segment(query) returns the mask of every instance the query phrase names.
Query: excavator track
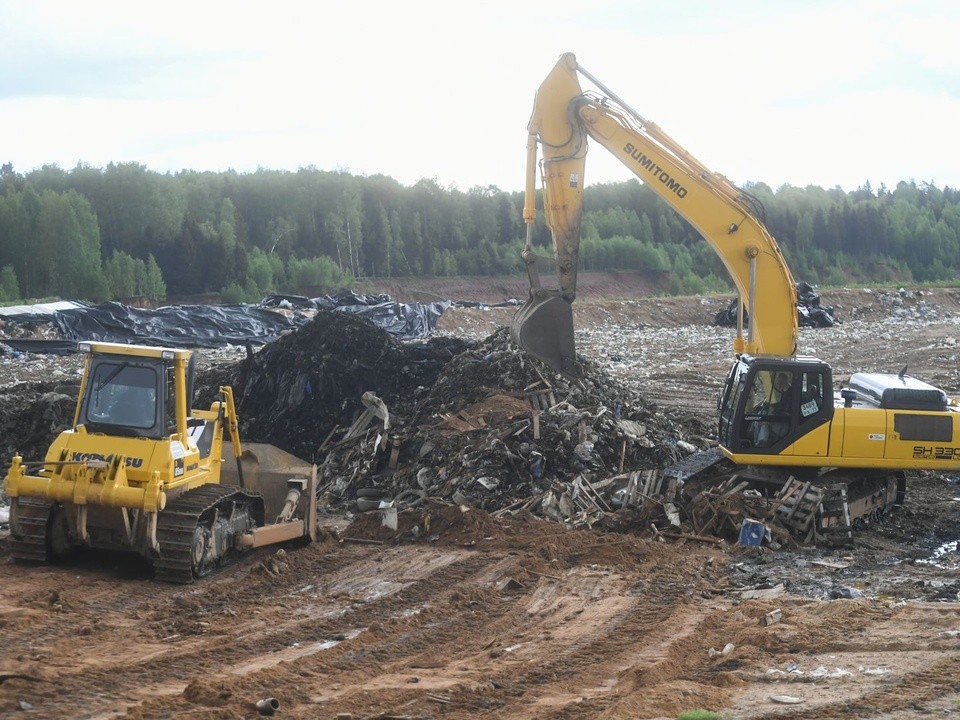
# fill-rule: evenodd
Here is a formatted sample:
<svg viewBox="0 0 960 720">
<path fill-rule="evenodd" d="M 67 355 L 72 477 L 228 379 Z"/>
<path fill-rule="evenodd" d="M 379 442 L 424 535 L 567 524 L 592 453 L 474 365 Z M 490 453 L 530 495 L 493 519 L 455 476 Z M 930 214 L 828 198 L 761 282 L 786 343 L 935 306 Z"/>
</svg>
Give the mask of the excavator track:
<svg viewBox="0 0 960 720">
<path fill-rule="evenodd" d="M 229 564 L 239 553 L 231 551 L 219 556 L 212 562 L 204 559 L 205 549 L 212 543 L 229 543 L 229 537 L 217 536 L 220 518 L 230 518 L 248 512 L 250 527 L 262 525 L 264 516 L 263 499 L 259 494 L 246 491 L 234 486 L 211 483 L 185 492 L 169 504 L 159 515 L 157 523 L 157 538 L 161 554 L 153 562 L 155 580 L 185 585 Z"/>
<path fill-rule="evenodd" d="M 838 469 L 826 472 L 801 474 L 805 468 L 786 468 L 759 466 L 737 466 L 727 460 L 718 451 L 708 450 L 691 456 L 663 470 L 661 492 L 666 492 L 670 481 L 684 481 L 683 497 L 692 498 L 701 491 L 722 487 L 733 478 L 749 483 L 749 490 L 761 492 L 772 504 L 776 515 L 766 518 L 786 529 L 800 545 L 850 546 L 853 542 L 856 528 L 877 519 L 903 503 L 906 491 L 906 474 L 901 471 L 848 470 Z"/>
<path fill-rule="evenodd" d="M 19 529 L 19 535 L 11 533 L 9 541 L 11 555 L 17 562 L 47 563 L 47 530 L 51 509 L 53 504 L 50 500 L 26 497 L 19 497 L 17 513 Z"/>
<path fill-rule="evenodd" d="M 904 472 L 878 473 L 868 473 L 861 476 L 854 475 L 846 476 L 840 471 L 823 475 L 834 483 L 826 486 L 819 519 L 818 538 L 831 545 L 848 545 L 852 543 L 855 528 L 883 516 L 893 508 L 902 506 L 906 490 L 906 478 Z"/>
</svg>

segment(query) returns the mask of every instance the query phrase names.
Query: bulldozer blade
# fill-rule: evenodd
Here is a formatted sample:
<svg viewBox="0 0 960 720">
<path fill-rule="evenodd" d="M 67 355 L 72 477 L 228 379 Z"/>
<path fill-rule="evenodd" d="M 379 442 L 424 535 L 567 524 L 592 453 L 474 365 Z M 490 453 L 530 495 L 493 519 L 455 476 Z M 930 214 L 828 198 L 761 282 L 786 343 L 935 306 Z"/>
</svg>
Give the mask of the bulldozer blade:
<svg viewBox="0 0 960 720">
<path fill-rule="evenodd" d="M 283 507 L 289 487 L 288 481 L 296 479 L 305 481 L 305 487 L 315 488 L 316 476 L 316 466 L 293 455 L 273 445 L 264 443 L 242 443 L 243 450 L 241 457 L 244 484 L 247 489 L 259 493 L 263 496 L 268 522 L 279 513 Z M 239 485 L 239 477 L 234 464 L 226 461 L 221 468 L 221 483 Z M 224 455 L 229 458 L 233 456 L 232 445 L 228 440 L 224 445 Z M 310 507 L 315 510 L 315 501 L 311 501 Z M 309 527 L 311 535 L 314 529 Z"/>
<path fill-rule="evenodd" d="M 555 370 L 569 377 L 579 377 L 580 371 L 576 358 L 571 303 L 556 295 L 528 300 L 514 316 L 511 326 L 513 340 L 527 352 L 541 360 Z"/>
</svg>

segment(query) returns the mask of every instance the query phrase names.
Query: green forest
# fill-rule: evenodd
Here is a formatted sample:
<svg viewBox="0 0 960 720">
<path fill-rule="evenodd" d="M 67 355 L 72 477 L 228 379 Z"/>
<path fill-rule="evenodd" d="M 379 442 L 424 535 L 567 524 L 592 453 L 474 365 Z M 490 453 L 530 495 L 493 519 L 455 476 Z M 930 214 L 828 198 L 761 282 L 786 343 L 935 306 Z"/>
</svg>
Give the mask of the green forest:
<svg viewBox="0 0 960 720">
<path fill-rule="evenodd" d="M 0 167 L 0 301 L 55 297 L 93 301 L 216 295 L 226 302 L 254 302 L 273 292 L 315 295 L 356 287 L 367 277 L 523 275 L 519 256 L 525 233 L 521 216 L 524 194 L 491 187 L 445 188 L 429 178 L 407 187 L 384 175 L 360 176 L 309 167 L 291 171 L 157 173 L 138 163 L 111 164 L 102 169 L 81 164 L 68 171 L 53 165 L 20 174 L 8 163 Z M 742 188 L 762 203 L 765 224 L 781 246 L 796 278 L 813 284 L 949 282 L 960 275 L 960 190 L 903 180 L 895 188 L 863 186 L 854 191 L 786 186 L 774 190 L 760 182 Z M 642 270 L 659 275 L 664 292 L 684 294 L 731 291 L 725 271 L 709 245 L 673 209 L 636 180 L 590 186 L 585 190 L 581 253 L 582 270 Z M 550 233 L 539 220 L 534 241 L 548 253 Z"/>
</svg>

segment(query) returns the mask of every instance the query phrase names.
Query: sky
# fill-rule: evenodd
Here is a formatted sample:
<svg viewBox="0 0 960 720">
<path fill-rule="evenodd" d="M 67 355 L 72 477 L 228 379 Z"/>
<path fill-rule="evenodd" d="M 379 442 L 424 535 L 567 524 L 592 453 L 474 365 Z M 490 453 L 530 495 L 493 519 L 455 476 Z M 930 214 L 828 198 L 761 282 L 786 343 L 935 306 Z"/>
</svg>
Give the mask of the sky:
<svg viewBox="0 0 960 720">
<path fill-rule="evenodd" d="M 487 0 L 481 3 L 425 0 L 398 2 L 307 0 L 121 2 L 61 0 L 0 0 L 0 137 L 5 139 L 0 159 L 22 173 L 51 163 L 63 168 L 135 161 L 157 172 L 316 168 L 362 175 L 385 174 L 408 186 L 429 177 L 445 188 L 523 190 L 527 125 L 536 88 L 564 52 L 575 52 L 579 63 L 644 117 L 656 123 L 708 167 L 736 182 L 852 189 L 911 180 L 960 189 L 960 4 L 954 0 L 793 0 L 661 1 L 553 0 L 548 3 Z M 586 184 L 624 181 L 635 176 L 595 143 L 587 160 Z"/>
</svg>

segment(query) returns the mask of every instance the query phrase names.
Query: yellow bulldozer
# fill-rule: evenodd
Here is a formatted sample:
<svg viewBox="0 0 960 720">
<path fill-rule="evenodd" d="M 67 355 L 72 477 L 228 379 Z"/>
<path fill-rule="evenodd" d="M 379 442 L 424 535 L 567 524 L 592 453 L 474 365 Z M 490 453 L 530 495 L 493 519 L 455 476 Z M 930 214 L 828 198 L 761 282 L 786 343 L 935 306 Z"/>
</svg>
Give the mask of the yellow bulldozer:
<svg viewBox="0 0 960 720">
<path fill-rule="evenodd" d="M 223 385 L 209 410 L 191 409 L 196 357 L 191 350 L 96 342 L 77 345 L 86 356 L 72 427 L 59 434 L 42 460 L 28 461 L 15 454 L 3 485 L 11 503 L 11 553 L 15 561 L 42 563 L 66 559 L 79 547 L 130 551 L 149 559 L 156 579 L 186 584 L 232 562 L 249 549 L 282 542 L 316 540 L 316 467 L 269 444 L 240 444 L 238 419 L 232 389 Z"/>
</svg>

